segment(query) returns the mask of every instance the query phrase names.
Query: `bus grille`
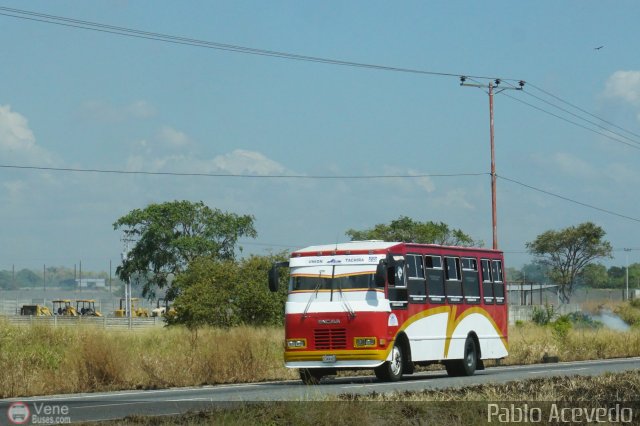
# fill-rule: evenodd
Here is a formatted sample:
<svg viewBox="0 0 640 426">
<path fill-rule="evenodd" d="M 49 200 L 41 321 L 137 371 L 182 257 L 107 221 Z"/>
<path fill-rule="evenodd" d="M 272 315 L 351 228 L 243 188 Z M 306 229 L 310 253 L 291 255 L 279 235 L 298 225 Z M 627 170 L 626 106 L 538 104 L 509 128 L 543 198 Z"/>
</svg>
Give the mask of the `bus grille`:
<svg viewBox="0 0 640 426">
<path fill-rule="evenodd" d="M 346 349 L 347 346 L 346 329 L 315 329 L 314 332 L 315 345 L 315 349 L 319 350 L 342 349 Z"/>
</svg>

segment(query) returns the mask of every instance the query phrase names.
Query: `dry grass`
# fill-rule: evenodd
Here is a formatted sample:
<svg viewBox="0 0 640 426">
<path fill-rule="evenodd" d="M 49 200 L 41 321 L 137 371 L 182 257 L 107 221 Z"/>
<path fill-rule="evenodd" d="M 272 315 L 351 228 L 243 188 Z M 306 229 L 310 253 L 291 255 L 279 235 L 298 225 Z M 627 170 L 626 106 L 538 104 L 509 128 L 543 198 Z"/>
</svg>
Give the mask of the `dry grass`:
<svg viewBox="0 0 640 426">
<path fill-rule="evenodd" d="M 612 311 L 617 314 L 620 318 L 628 324 L 632 326 L 640 327 L 640 299 L 636 299 L 627 303 L 623 303 L 617 306 Z"/>
<path fill-rule="evenodd" d="M 591 301 L 582 305 L 582 310 L 587 313 L 596 315 L 604 311 L 613 313 L 620 317 L 624 322 L 632 326 L 640 326 L 640 299 L 635 299 L 628 302 L 614 301 L 605 301 L 601 302 Z"/>
<path fill-rule="evenodd" d="M 509 356 L 501 362 L 506 365 L 517 364 L 528 364 L 541 362 L 544 355 L 558 356 L 560 361 L 570 361 L 640 356 L 640 335 L 637 331 L 621 332 L 605 328 L 593 329 L 571 329 L 566 337 L 561 338 L 554 332 L 552 327 L 543 327 L 528 323 L 523 325 L 510 328 L 509 343 Z"/>
<path fill-rule="evenodd" d="M 440 390 L 427 390 L 419 392 L 399 392 L 388 394 L 373 393 L 368 395 L 343 394 L 320 401 L 298 402 L 276 402 L 249 404 L 227 404 L 219 408 L 176 416 L 162 417 L 135 416 L 121 421 L 107 422 L 108 425 L 150 425 L 159 426 L 179 424 L 188 425 L 229 425 L 281 424 L 294 425 L 359 425 L 363 424 L 382 425 L 414 425 L 418 424 L 451 425 L 483 425 L 487 423 L 488 403 L 497 403 L 502 407 L 509 407 L 510 402 L 517 406 L 541 407 L 546 415 L 551 404 L 563 407 L 612 407 L 616 404 L 634 407 L 632 424 L 638 424 L 638 396 L 640 392 L 640 371 L 629 372 L 591 377 L 574 376 L 570 377 L 538 378 L 502 384 L 490 384 Z M 543 416 L 542 424 L 546 424 L 547 416 Z"/>
<path fill-rule="evenodd" d="M 427 390 L 416 392 L 411 391 L 382 394 L 357 395 L 349 394 L 338 395 L 335 399 L 340 400 L 385 401 L 551 401 L 574 402 L 588 402 L 637 401 L 640 394 L 640 369 L 621 373 L 609 373 L 598 376 L 560 376 L 544 378 L 535 378 L 526 380 L 509 382 L 504 384 L 486 384 L 476 385 L 459 388 L 450 388 L 439 390 Z"/>
<path fill-rule="evenodd" d="M 27 327 L 13 326 L 0 319 L 0 398 L 66 393 L 135 389 L 145 389 L 290 379 L 297 378 L 297 372 L 283 366 L 283 330 L 279 328 L 238 327 L 226 330 L 209 328 L 200 330 L 196 334 L 182 328 L 166 328 L 135 332 L 112 331 L 88 327 L 71 328 Z M 510 354 L 502 364 L 527 364 L 540 362 L 545 354 L 559 357 L 561 361 L 640 356 L 640 335 L 637 331 L 617 332 L 605 329 L 589 330 L 570 330 L 565 338 L 558 338 L 550 328 L 527 324 L 510 329 Z"/>
<path fill-rule="evenodd" d="M 127 389 L 145 389 L 197 385 L 287 379 L 297 377 L 294 372 L 285 368 L 282 361 L 283 330 L 274 328 L 260 328 L 240 327 L 227 330 L 203 329 L 196 334 L 180 328 L 158 329 L 132 333 L 108 331 L 96 328 L 77 328 L 19 327 L 0 322 L 0 394 L 0 398 L 37 395 Z"/>
</svg>

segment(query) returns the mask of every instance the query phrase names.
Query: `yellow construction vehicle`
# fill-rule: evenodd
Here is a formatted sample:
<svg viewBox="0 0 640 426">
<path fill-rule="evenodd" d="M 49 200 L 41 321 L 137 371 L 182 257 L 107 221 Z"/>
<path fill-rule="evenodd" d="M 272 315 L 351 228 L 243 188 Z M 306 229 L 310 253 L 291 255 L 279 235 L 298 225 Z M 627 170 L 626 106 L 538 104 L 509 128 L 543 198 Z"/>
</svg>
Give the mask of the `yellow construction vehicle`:
<svg viewBox="0 0 640 426">
<path fill-rule="evenodd" d="M 77 299 L 76 302 L 76 312 L 83 316 L 89 316 L 102 317 L 101 313 L 95 309 L 95 300 L 91 299 Z"/>
<path fill-rule="evenodd" d="M 24 305 L 21 307 L 20 314 L 30 316 L 52 316 L 51 312 L 47 306 L 37 304 L 35 305 Z"/>
<path fill-rule="evenodd" d="M 139 298 L 131 298 L 131 317 L 148 317 L 149 315 L 148 309 L 144 308 L 138 306 Z M 120 308 L 114 312 L 114 317 L 125 317 L 126 315 L 125 309 L 126 303 L 126 299 L 121 297 L 120 302 Z"/>
<path fill-rule="evenodd" d="M 159 298 L 157 301 L 157 307 L 151 311 L 151 317 L 165 316 L 171 318 L 176 315 L 176 311 L 174 307 L 170 305 L 168 299 Z"/>
<path fill-rule="evenodd" d="M 78 313 L 76 309 L 72 304 L 71 300 L 65 299 L 60 300 L 52 300 L 53 306 L 53 315 L 70 316 L 78 316 Z"/>
</svg>

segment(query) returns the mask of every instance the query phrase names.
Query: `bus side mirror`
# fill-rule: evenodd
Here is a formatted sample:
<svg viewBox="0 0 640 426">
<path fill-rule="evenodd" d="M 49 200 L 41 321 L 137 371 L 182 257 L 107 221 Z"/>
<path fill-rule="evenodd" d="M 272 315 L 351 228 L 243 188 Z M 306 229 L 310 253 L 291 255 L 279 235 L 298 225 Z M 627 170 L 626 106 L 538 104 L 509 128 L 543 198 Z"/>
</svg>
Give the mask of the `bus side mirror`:
<svg viewBox="0 0 640 426">
<path fill-rule="evenodd" d="M 377 266 L 376 270 L 375 279 L 375 283 L 376 287 L 384 287 L 387 276 L 387 268 L 386 261 L 381 259 Z"/>
<path fill-rule="evenodd" d="M 392 286 L 395 282 L 395 277 L 394 268 L 396 263 L 394 258 L 395 257 L 388 253 L 385 259 L 381 259 L 378 264 L 376 269 L 375 282 L 377 287 L 383 287 L 387 281 Z"/>
<path fill-rule="evenodd" d="M 274 263 L 268 273 L 268 285 L 271 292 L 277 292 L 279 287 L 279 278 L 278 267 L 287 267 L 289 264 L 289 262 L 278 262 Z"/>
</svg>

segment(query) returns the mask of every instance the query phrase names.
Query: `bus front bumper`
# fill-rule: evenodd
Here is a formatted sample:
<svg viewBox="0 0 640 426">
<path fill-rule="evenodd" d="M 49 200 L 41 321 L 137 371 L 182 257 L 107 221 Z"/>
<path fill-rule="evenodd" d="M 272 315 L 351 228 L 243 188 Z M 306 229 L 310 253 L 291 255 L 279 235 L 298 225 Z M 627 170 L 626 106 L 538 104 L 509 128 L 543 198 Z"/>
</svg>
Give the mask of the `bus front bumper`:
<svg viewBox="0 0 640 426">
<path fill-rule="evenodd" d="M 388 349 L 382 350 L 344 350 L 322 351 L 286 351 L 284 355 L 285 361 L 286 368 L 373 368 L 378 366 L 385 362 L 390 354 Z"/>
</svg>

